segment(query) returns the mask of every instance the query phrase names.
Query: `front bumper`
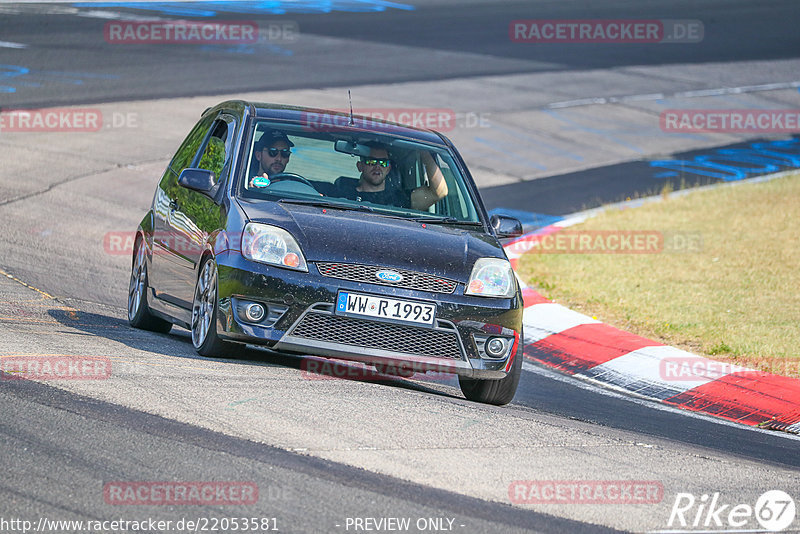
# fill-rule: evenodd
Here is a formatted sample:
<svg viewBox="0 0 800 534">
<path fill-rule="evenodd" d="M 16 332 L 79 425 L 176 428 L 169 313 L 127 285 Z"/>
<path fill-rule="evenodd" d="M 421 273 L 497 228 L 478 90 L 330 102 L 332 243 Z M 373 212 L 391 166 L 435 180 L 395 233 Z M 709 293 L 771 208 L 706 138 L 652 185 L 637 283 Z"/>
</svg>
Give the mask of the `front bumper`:
<svg viewBox="0 0 800 534">
<path fill-rule="evenodd" d="M 257 263 L 232 254 L 217 258 L 219 282 L 218 332 L 221 338 L 241 343 L 259 344 L 278 351 L 338 358 L 373 364 L 391 364 L 420 371 L 448 372 L 471 378 L 498 379 L 505 377 L 521 341 L 522 301 L 519 292 L 511 300 L 465 296 L 463 284 L 459 284 L 451 295 L 334 278 L 320 274 L 315 263 L 309 262 L 309 272 L 298 272 Z M 397 324 L 338 315 L 333 311 L 339 290 L 344 290 L 399 299 L 422 300 L 436 304 L 436 321 L 432 328 Z M 508 352 L 501 357 L 489 357 L 481 344 L 490 336 L 508 339 Z M 262 321 L 255 323 L 247 320 L 241 312 L 243 303 L 258 302 L 269 310 Z"/>
</svg>

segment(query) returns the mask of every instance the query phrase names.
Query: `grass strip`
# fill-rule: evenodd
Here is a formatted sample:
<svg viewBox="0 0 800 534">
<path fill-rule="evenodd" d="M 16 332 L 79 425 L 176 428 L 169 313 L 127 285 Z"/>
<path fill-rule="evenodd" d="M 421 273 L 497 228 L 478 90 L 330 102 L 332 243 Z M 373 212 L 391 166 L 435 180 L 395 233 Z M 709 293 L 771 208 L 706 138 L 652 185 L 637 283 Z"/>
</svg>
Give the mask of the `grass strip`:
<svg viewBox="0 0 800 534">
<path fill-rule="evenodd" d="M 800 173 L 766 182 L 741 184 L 698 191 L 632 209 L 610 210 L 565 231 L 559 246 L 555 236 L 520 259 L 518 266 L 520 277 L 549 298 L 622 329 L 708 357 L 777 374 L 800 378 Z M 635 250 L 618 250 L 627 243 Z"/>
</svg>

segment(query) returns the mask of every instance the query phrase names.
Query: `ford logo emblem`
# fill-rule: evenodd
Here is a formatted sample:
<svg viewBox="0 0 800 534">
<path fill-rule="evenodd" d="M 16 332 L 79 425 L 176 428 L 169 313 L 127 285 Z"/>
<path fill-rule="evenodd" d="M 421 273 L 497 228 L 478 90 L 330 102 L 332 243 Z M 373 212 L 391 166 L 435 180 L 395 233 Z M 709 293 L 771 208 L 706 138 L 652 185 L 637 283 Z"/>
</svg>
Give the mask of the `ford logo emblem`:
<svg viewBox="0 0 800 534">
<path fill-rule="evenodd" d="M 403 276 L 399 273 L 395 271 L 389 270 L 380 270 L 375 275 L 378 279 L 386 282 L 397 283 L 403 281 Z"/>
</svg>

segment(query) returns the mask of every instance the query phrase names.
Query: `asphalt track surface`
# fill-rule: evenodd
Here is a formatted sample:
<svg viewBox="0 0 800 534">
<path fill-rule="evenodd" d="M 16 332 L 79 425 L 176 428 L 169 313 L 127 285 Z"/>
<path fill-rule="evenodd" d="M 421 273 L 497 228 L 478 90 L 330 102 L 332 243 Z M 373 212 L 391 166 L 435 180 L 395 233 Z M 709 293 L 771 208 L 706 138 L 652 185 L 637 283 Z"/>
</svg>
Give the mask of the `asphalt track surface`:
<svg viewBox="0 0 800 534">
<path fill-rule="evenodd" d="M 490 75 L 657 65 L 796 58 L 800 43 L 796 28 L 799 7 L 790 0 L 779 0 L 764 4 L 742 0 L 705 2 L 662 0 L 645 4 L 635 1 L 593 2 L 396 2 L 416 9 L 389 9 L 380 13 L 337 12 L 314 14 L 290 12 L 280 15 L 260 10 L 227 9 L 224 3 L 215 3 L 215 18 L 222 20 L 254 20 L 263 27 L 272 21 L 295 21 L 301 34 L 348 40 L 347 46 L 332 41 L 321 47 L 316 41 L 290 43 L 300 47 L 287 54 L 288 44 L 275 40 L 271 50 L 238 53 L 223 46 L 208 48 L 199 53 L 191 46 L 179 45 L 165 55 L 162 45 L 119 46 L 103 41 L 103 28 L 110 19 L 37 14 L 2 17 L 2 40 L 29 44 L 30 50 L 4 51 L 4 63 L 13 63 L 14 54 L 24 58 L 23 67 L 39 71 L 71 72 L 80 80 L 80 73 L 104 73 L 95 83 L 82 83 L 81 91 L 66 91 L 56 84 L 37 92 L 6 95 L 5 106 L 27 106 L 88 103 L 194 95 L 230 94 L 266 90 L 363 85 Z M 577 19 L 687 19 L 703 21 L 705 33 L 701 48 L 691 43 L 655 47 L 649 44 L 609 44 L 589 50 L 573 43 L 526 45 L 509 41 L 509 22 L 518 19 Z M 111 10 L 118 13 L 169 15 L 161 10 L 132 10 L 121 3 Z M 402 58 L 386 56 L 388 44 L 406 48 Z M 449 53 L 469 56 L 469 61 L 457 61 Z M 188 17 L 201 11 L 202 7 L 184 13 Z"/>
<path fill-rule="evenodd" d="M 311 458 L 114 405 L 87 399 L 31 382 L 5 384 L 1 396 L 6 420 L 2 427 L 6 451 L 23 450 L 5 457 L 19 466 L 7 474 L 2 488 L 5 518 L 36 513 L 53 518 L 76 516 L 85 520 L 105 518 L 97 510 L 97 491 L 67 496 L 64 491 L 79 484 L 97 490 L 96 477 L 109 480 L 150 480 L 156 470 L 158 480 L 246 480 L 259 485 L 259 505 L 248 510 L 247 517 L 272 518 L 278 530 L 286 532 L 328 532 L 342 529 L 347 517 L 378 517 L 453 518 L 454 530 L 473 532 L 499 530 L 510 532 L 609 531 L 574 521 L 531 512 L 397 480 L 333 462 Z M 190 514 L 180 511 L 159 511 L 157 519 L 178 521 Z M 211 507 L 193 509 L 190 517 L 226 516 Z M 21 477 L 15 472 L 23 467 L 40 475 Z M 128 514 L 129 520 L 140 520 L 157 514 Z M 46 437 L 36 429 L 52 429 Z M 152 469 L 153 459 L 157 457 L 158 470 Z M 64 434 L 75 436 L 64 444 Z M 64 464 L 71 466 L 66 477 Z M 131 447 L 131 443 L 148 445 Z"/>
<path fill-rule="evenodd" d="M 254 480 L 263 497 L 246 515 L 278 516 L 285 532 L 344 531 L 345 517 L 450 517 L 466 532 L 563 532 L 602 531 L 603 525 L 639 531 L 663 528 L 676 491 L 727 492 L 731 499 L 752 500 L 767 489 L 782 489 L 800 498 L 798 439 L 700 418 L 589 388 L 528 366 L 513 405 L 505 408 L 477 407 L 462 400 L 452 383 L 394 380 L 378 384 L 342 381 L 315 382 L 298 378 L 301 359 L 249 351 L 235 362 L 196 359 L 184 332 L 164 336 L 128 330 L 120 301 L 127 283 L 126 259 L 101 257 L 96 267 L 81 267 L 75 258 L 98 256 L 81 238 L 108 216 L 125 229 L 150 199 L 151 183 L 142 194 L 141 176 L 156 176 L 165 154 L 141 142 L 141 162 L 116 192 L 98 193 L 102 180 L 73 184 L 67 193 L 41 175 L 41 154 L 13 138 L 7 147 L 25 155 L 8 167 L 36 184 L 31 190 L 11 187 L 17 177 L 0 171 L 8 191 L 0 200 L 4 228 L 0 268 L 57 298 L 52 298 L 5 276 L 0 282 L 4 303 L 0 320 L 0 354 L 41 353 L 118 354 L 122 372 L 115 391 L 84 384 L 52 385 L 5 380 L 0 388 L 0 448 L 10 467 L 0 485 L 0 517 L 109 518 L 122 512 L 101 503 L 102 483 L 114 480 Z M 113 48 L 99 41 L 105 19 L 51 13 L 55 6 L 13 5 L 18 13 L 0 18 L 0 41 L 28 44 L 28 49 L 0 48 L 0 63 L 28 68 L 25 76 L 4 76 L 0 82 L 15 91 L 2 93 L 1 108 L 47 106 L 377 84 L 388 94 L 393 84 L 490 76 L 554 73 L 568 80 L 571 72 L 645 66 L 680 70 L 682 65 L 751 61 L 764 73 L 788 76 L 781 61 L 796 59 L 800 50 L 796 3 L 713 2 L 697 7 L 689 2 L 639 2 L 585 3 L 542 2 L 493 4 L 440 2 L 374 13 L 285 14 L 249 13 L 245 17 L 261 22 L 291 17 L 310 38 L 287 46 L 272 45 L 267 55 L 180 47 Z M 525 459 L 528 479 L 660 479 L 667 489 L 661 508 L 628 513 L 624 507 L 514 507 L 502 498 L 503 476 L 492 491 L 480 491 L 481 472 L 517 473 L 502 462 L 529 444 L 547 463 Z M 706 35 L 703 45 L 610 45 L 591 50 L 556 44 L 534 48 L 508 43 L 508 21 L 520 18 L 663 18 L 704 20 Z M 494 205 L 558 215 L 648 189 L 635 180 L 614 180 L 638 161 L 574 172 L 574 180 L 544 177 L 527 183 L 522 196 L 520 184 L 485 185 Z M 475 475 L 476 483 L 456 489 L 442 472 L 423 477 L 425 451 L 434 458 L 449 439 L 434 440 L 414 426 L 440 424 L 457 443 L 450 455 L 485 445 L 486 433 L 496 432 L 502 446 Z M 47 218 L 62 219 L 61 245 L 31 246 L 30 240 L 48 231 Z M 175 519 L 187 516 L 186 509 L 128 509 L 124 516 Z M 125 161 L 119 142 L 138 143 L 133 136 L 113 138 L 108 161 Z M 189 515 L 239 516 L 220 507 L 192 509 Z M 393 461 L 370 459 L 366 451 L 399 449 Z M 619 450 L 580 457 L 574 450 L 616 446 Z M 326 439 L 302 435 L 315 424 Z M 216 14 L 222 20 L 242 18 L 242 11 Z M 357 53 L 368 46 L 381 52 L 374 55 Z M 272 434 L 247 427 L 264 423 Z M 397 419 L 393 437 L 389 422 L 369 419 Z M 298 424 L 298 434 L 277 426 Z M 408 443 L 399 443 L 398 433 L 409 433 Z M 114 12 L 144 13 L 120 6 Z M 123 207 L 126 197 L 139 207 Z M 111 209 L 101 206 L 107 193 Z M 308 442 L 320 450 L 303 450 Z"/>
</svg>

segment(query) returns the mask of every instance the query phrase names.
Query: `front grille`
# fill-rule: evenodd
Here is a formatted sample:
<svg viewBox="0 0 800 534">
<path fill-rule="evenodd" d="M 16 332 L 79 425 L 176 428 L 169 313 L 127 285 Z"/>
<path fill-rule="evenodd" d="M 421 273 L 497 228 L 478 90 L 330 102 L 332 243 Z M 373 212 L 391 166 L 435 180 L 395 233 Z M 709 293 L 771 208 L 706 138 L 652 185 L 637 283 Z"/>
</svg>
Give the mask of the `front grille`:
<svg viewBox="0 0 800 534">
<path fill-rule="evenodd" d="M 312 312 L 307 314 L 291 332 L 293 336 L 341 344 L 437 358 L 462 359 L 460 347 L 456 333 L 424 328 L 419 328 Z"/>
<path fill-rule="evenodd" d="M 375 276 L 377 272 L 386 269 L 382 267 L 365 265 L 341 263 L 317 262 L 317 267 L 320 273 L 324 276 L 354 281 L 433 292 L 449 294 L 454 292 L 457 285 L 455 281 L 423 273 L 399 269 L 390 269 L 403 275 L 403 280 L 396 283 L 382 281 Z"/>
</svg>

